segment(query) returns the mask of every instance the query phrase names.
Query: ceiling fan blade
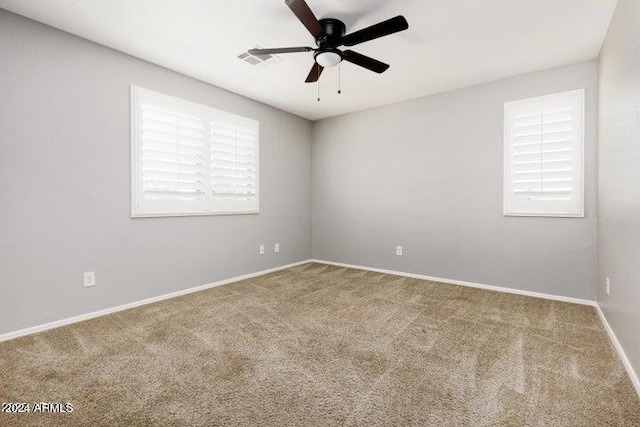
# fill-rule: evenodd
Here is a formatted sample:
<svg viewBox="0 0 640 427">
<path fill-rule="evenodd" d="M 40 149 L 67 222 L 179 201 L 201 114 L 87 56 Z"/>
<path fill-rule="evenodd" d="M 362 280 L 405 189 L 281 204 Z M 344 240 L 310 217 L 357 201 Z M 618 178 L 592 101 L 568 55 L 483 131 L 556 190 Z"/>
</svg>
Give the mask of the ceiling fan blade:
<svg viewBox="0 0 640 427">
<path fill-rule="evenodd" d="M 285 0 L 286 4 L 307 29 L 312 34 L 315 39 L 317 39 L 325 35 L 323 28 L 307 4 L 304 0 Z"/>
<path fill-rule="evenodd" d="M 255 56 L 277 54 L 292 53 L 307 52 L 315 50 L 310 47 L 290 47 L 288 48 L 282 48 L 252 49 L 248 51 L 248 53 Z"/>
<path fill-rule="evenodd" d="M 407 20 L 402 16 L 400 15 L 350 34 L 345 35 L 340 42 L 342 45 L 349 46 L 353 46 L 368 41 L 385 36 L 408 29 L 409 27 Z"/>
<path fill-rule="evenodd" d="M 366 56 L 350 50 L 347 50 L 342 53 L 343 59 L 347 61 L 365 68 L 375 72 L 379 74 L 387 70 L 390 66 L 387 64 Z"/>
<path fill-rule="evenodd" d="M 315 62 L 305 81 L 306 83 L 310 83 L 317 82 L 324 68 Z"/>
</svg>

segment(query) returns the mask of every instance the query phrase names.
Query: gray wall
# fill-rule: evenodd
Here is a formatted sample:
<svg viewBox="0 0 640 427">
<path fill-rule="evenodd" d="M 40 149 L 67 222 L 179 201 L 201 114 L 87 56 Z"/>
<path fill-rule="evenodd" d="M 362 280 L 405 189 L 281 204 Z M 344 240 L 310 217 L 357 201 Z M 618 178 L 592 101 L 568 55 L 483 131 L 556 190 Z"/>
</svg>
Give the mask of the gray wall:
<svg viewBox="0 0 640 427">
<path fill-rule="evenodd" d="M 595 300 L 597 64 L 587 62 L 379 108 L 315 122 L 313 127 L 312 170 L 312 253 L 314 258 L 572 297 Z M 580 88 L 586 88 L 585 218 L 539 218 L 506 217 L 502 216 L 503 134 L 503 102 Z M 395 257 L 395 245 L 404 246 L 404 257 Z"/>
<path fill-rule="evenodd" d="M 0 10 L 0 334 L 133 301 L 310 258 L 310 184 L 311 122 L 184 76 Z M 130 219 L 130 83 L 260 120 L 261 126 L 261 211 L 260 215 Z M 98 286 L 84 290 L 82 272 L 96 271 Z M 257 255 L 260 242 L 268 245 L 268 255 Z M 282 253 L 273 255 L 273 243 L 280 242 Z"/>
<path fill-rule="evenodd" d="M 640 373 L 640 59 L 640 2 L 636 0 L 619 0 L 600 58 L 600 123 L 598 175 L 598 300 L 608 320 L 636 371 Z M 604 289 L 605 276 L 611 279 L 611 295 L 607 296 Z"/>
</svg>

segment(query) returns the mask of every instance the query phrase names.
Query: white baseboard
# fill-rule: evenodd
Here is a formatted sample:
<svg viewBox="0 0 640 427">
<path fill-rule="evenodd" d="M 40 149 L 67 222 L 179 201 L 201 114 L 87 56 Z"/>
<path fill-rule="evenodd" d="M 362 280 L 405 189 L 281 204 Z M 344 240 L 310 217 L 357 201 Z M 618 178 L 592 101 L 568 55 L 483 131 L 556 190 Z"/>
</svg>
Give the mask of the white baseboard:
<svg viewBox="0 0 640 427">
<path fill-rule="evenodd" d="M 596 306 L 596 302 L 589 300 L 535 292 L 482 284 L 457 280 L 436 277 L 424 275 L 377 268 L 347 264 L 329 261 L 313 259 L 311 262 L 336 266 L 370 271 L 401 276 L 438 282 L 482 289 L 493 291 L 502 292 L 539 298 L 578 304 L 592 306 Z"/>
<path fill-rule="evenodd" d="M 256 272 L 190 288 L 121 305 L 80 315 L 48 323 L 11 332 L 0 335 L 0 342 L 19 337 L 32 334 L 102 316 L 121 311 L 141 306 L 184 295 L 235 282 L 255 277 L 312 262 L 309 260 L 305 260 L 297 262 Z"/>
<path fill-rule="evenodd" d="M 616 336 L 599 304 L 597 304 L 596 309 L 602 322 L 619 357 L 624 365 L 638 396 L 640 397 L 640 380 L 634 369 L 632 365 Z"/>
</svg>

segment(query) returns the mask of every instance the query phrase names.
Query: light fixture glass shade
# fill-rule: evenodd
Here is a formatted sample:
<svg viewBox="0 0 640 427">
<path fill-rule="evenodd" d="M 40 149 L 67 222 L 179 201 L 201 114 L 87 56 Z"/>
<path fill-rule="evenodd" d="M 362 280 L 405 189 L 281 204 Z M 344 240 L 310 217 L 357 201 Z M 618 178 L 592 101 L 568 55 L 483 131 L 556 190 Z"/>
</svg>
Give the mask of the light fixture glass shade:
<svg viewBox="0 0 640 427">
<path fill-rule="evenodd" d="M 327 68 L 333 67 L 340 63 L 342 59 L 338 53 L 330 51 L 322 52 L 316 55 L 315 58 L 316 62 L 322 67 Z"/>
</svg>

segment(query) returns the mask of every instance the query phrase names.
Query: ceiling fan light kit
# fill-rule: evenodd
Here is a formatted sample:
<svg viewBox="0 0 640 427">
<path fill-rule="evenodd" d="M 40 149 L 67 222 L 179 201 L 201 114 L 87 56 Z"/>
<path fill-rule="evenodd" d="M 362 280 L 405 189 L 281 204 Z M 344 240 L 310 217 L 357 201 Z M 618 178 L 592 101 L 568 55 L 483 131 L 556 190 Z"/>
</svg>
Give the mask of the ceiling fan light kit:
<svg viewBox="0 0 640 427">
<path fill-rule="evenodd" d="M 337 65 L 342 61 L 342 57 L 339 51 L 335 50 L 322 50 L 324 51 L 319 51 L 314 54 L 314 58 L 317 63 L 324 68 L 328 68 L 333 67 Z"/>
<path fill-rule="evenodd" d="M 354 46 L 358 44 L 408 29 L 408 23 L 403 16 L 398 16 L 346 35 L 346 28 L 344 23 L 338 19 L 328 18 L 318 20 L 304 0 L 285 0 L 286 4 L 311 34 L 314 38 L 317 48 L 307 47 L 298 47 L 263 49 L 253 49 L 248 52 L 255 56 L 265 55 L 291 53 L 314 52 L 314 63 L 305 81 L 308 83 L 317 82 L 324 68 L 334 67 L 344 60 L 377 73 L 382 73 L 388 69 L 389 65 L 369 57 L 350 50 L 339 50 L 340 46 Z"/>
</svg>

